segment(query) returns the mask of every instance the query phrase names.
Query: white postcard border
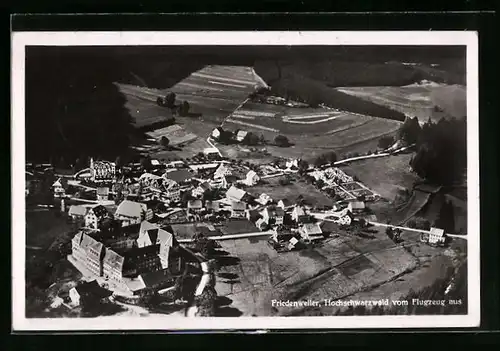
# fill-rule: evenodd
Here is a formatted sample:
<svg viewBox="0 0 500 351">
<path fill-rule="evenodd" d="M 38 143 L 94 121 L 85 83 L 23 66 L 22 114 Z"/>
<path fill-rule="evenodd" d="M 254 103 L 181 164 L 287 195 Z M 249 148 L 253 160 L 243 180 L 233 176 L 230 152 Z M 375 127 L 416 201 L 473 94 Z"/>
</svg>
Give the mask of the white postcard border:
<svg viewBox="0 0 500 351">
<path fill-rule="evenodd" d="M 479 240 L 479 154 L 478 59 L 478 32 L 466 31 L 403 31 L 279 32 L 250 31 L 246 32 L 17 32 L 12 34 L 11 60 L 12 64 L 11 78 L 12 124 L 12 235 L 12 330 L 17 331 L 109 330 L 204 330 L 208 329 L 235 330 L 289 329 L 412 328 L 478 327 L 480 322 L 480 263 Z M 25 318 L 25 198 L 24 194 L 25 180 L 24 170 L 25 166 L 25 47 L 30 45 L 60 46 L 183 45 L 421 45 L 465 45 L 467 49 L 467 92 L 468 232 L 468 314 L 452 316 L 344 316 L 322 317 L 208 317 L 195 318 L 175 317 L 102 317 L 89 319 L 81 318 Z"/>
</svg>

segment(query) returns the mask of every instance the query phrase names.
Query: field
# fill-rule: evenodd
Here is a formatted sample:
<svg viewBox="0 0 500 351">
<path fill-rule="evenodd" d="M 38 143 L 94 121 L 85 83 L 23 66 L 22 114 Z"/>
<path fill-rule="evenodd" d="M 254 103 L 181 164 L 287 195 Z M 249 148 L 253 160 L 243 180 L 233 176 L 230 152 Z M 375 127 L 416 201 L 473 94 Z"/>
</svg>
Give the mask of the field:
<svg viewBox="0 0 500 351">
<path fill-rule="evenodd" d="M 352 176 L 357 176 L 363 184 L 372 189 L 386 199 L 392 201 L 395 197 L 399 189 L 403 187 L 410 189 L 415 181 L 418 180 L 418 176 L 411 172 L 409 162 L 412 156 L 411 154 L 400 154 L 391 156 L 369 159 L 354 162 L 348 165 L 343 165 L 339 167 L 346 173 Z"/>
<path fill-rule="evenodd" d="M 436 121 L 443 117 L 450 116 L 458 118 L 466 116 L 466 90 L 464 86 L 458 85 L 448 85 L 433 83 L 427 84 L 415 84 L 399 87 L 347 87 L 337 88 L 339 91 L 359 97 L 391 108 L 411 116 L 417 116 L 420 121 L 426 121 L 429 117 L 433 120 Z M 440 109 L 434 110 L 437 105 Z"/>
<path fill-rule="evenodd" d="M 302 300 L 311 299 L 321 301 L 325 298 L 339 298 L 387 281 L 398 275 L 415 268 L 418 263 L 417 259 L 387 238 L 384 231 L 375 231 L 374 239 L 364 239 L 347 235 L 326 240 L 323 245 L 317 248 L 279 254 L 268 246 L 264 239 L 251 241 L 247 239 L 224 241 L 219 242 L 223 248 L 233 260 L 224 259 L 228 264 L 222 266 L 216 286 L 217 293 L 230 299 L 233 307 L 238 309 L 245 315 L 290 315 L 294 309 L 274 307 L 270 304 L 272 299 L 281 299 Z"/>
<path fill-rule="evenodd" d="M 157 140 L 160 141 L 163 136 L 169 139 L 169 145 L 174 146 L 178 145 L 185 144 L 196 139 L 198 137 L 191 133 L 187 132 L 184 128 L 179 125 L 174 125 L 156 130 L 152 132 L 147 133 L 148 136 Z"/>
<path fill-rule="evenodd" d="M 250 193 L 256 196 L 265 193 L 275 200 L 278 201 L 286 198 L 294 202 L 300 194 L 301 194 L 306 202 L 319 206 L 332 206 L 332 199 L 322 193 L 312 185 L 301 182 L 296 182 L 283 186 L 278 183 L 279 177 L 267 179 L 268 183 L 252 187 L 246 190 Z"/>
</svg>

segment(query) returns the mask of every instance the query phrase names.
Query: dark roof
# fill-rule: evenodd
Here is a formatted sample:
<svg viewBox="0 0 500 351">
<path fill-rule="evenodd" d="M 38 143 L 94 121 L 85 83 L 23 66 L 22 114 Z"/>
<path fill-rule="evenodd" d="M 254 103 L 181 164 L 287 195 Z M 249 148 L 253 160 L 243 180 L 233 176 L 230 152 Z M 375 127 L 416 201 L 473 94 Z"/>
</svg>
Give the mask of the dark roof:
<svg viewBox="0 0 500 351">
<path fill-rule="evenodd" d="M 109 213 L 107 209 L 103 206 L 102 205 L 98 205 L 94 207 L 92 207 L 92 211 L 94 212 L 97 217 L 103 217 L 109 215 Z"/>
<path fill-rule="evenodd" d="M 164 269 L 165 270 L 161 270 L 153 272 L 149 272 L 141 274 L 141 277 L 144 283 L 147 288 L 153 288 L 161 286 L 166 283 L 172 278 L 172 276 L 168 270 Z"/>
<path fill-rule="evenodd" d="M 235 210 L 245 210 L 246 208 L 246 203 L 243 202 L 233 201 L 232 200 L 231 205 L 232 209 Z"/>
<path fill-rule="evenodd" d="M 185 181 L 190 179 L 193 177 L 193 173 L 190 172 L 186 170 L 177 170 L 165 173 L 165 178 L 173 180 L 177 182 L 177 183 Z"/>
<path fill-rule="evenodd" d="M 250 210 L 249 213 L 249 217 L 250 221 L 254 222 L 258 220 L 258 219 L 262 217 L 258 210 Z"/>
<path fill-rule="evenodd" d="M 112 295 L 112 292 L 100 286 L 99 285 L 96 280 L 94 280 L 90 282 L 83 282 L 76 286 L 75 288 L 80 296 L 89 296 L 101 299 L 104 298 L 108 297 Z"/>
<path fill-rule="evenodd" d="M 146 246 L 141 248 L 135 247 L 124 252 L 124 256 L 128 259 L 135 259 L 140 258 L 140 257 L 145 255 L 149 256 L 150 255 L 157 254 L 159 251 L 160 245 L 149 245 L 151 246 Z"/>
</svg>

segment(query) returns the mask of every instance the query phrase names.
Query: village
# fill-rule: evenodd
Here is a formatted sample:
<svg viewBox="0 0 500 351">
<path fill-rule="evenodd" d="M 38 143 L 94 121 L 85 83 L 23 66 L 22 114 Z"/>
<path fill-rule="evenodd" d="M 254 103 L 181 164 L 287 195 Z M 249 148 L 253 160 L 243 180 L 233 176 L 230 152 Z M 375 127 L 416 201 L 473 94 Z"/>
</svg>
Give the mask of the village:
<svg viewBox="0 0 500 351">
<path fill-rule="evenodd" d="M 144 157 L 140 162 L 117 166 L 115 162 L 90 159 L 89 166 L 73 174 L 56 176 L 50 190 L 59 210 L 78 230 L 71 241 L 71 251 L 66 258 L 84 277 L 83 281 L 57 298 L 53 305 L 78 306 L 83 295 L 88 299 L 107 299 L 129 303 L 139 303 L 146 296 L 167 294 L 171 300 L 185 304 L 196 296 L 201 296 L 207 285 L 215 286 L 216 261 L 213 255 L 215 242 L 232 239 L 258 237 L 266 239 L 268 247 L 280 254 L 320 246 L 326 238 L 372 226 L 384 226 L 389 237 L 396 243 L 401 240 L 401 228 L 377 222 L 377 217 L 369 210 L 369 204 L 378 200 L 380 196 L 334 165 L 313 166 L 300 159 L 285 159 L 271 164 L 255 165 L 222 157 L 215 146 L 197 154 L 188 162 L 184 160 L 163 161 Z M 277 198 L 256 190 L 278 178 L 279 182 L 271 183 L 277 188 L 296 182 L 315 184 L 318 190 L 331 198 L 331 206 L 310 203 L 302 196 Z M 26 197 L 36 193 L 37 186 L 36 173 L 55 172 L 51 165 L 29 165 L 27 169 Z M 444 246 L 446 239 L 444 231 L 438 228 L 414 229 L 420 233 L 420 241 L 435 246 Z M 179 295 L 180 287 L 188 275 L 196 281 L 187 295 Z M 209 138 L 216 144 L 224 130 L 217 127 Z M 239 130 L 234 136 L 236 142 L 241 142 L 246 134 Z"/>
</svg>

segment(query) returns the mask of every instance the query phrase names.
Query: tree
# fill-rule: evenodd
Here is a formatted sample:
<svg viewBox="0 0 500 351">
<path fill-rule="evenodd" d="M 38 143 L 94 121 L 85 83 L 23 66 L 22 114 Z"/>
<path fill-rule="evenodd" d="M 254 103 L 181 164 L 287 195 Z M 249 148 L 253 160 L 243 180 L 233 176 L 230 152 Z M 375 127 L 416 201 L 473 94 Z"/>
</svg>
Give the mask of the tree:
<svg viewBox="0 0 500 351">
<path fill-rule="evenodd" d="M 317 179 L 316 182 L 316 186 L 318 189 L 322 189 L 325 185 L 325 182 L 321 179 Z"/>
<path fill-rule="evenodd" d="M 298 163 L 298 171 L 300 175 L 302 175 L 306 174 L 307 170 L 308 170 L 309 166 L 308 162 L 304 160 L 299 160 Z"/>
<path fill-rule="evenodd" d="M 123 163 L 122 158 L 121 156 L 117 156 L 115 160 L 115 166 L 117 169 L 121 169 L 123 167 Z"/>
<path fill-rule="evenodd" d="M 262 134 L 260 134 L 259 138 L 259 142 L 260 144 L 264 144 L 266 143 L 266 139 L 264 135 Z"/>
<path fill-rule="evenodd" d="M 319 155 L 319 156 L 315 158 L 314 162 L 314 166 L 317 167 L 319 167 L 323 165 L 327 162 L 324 155 Z"/>
<path fill-rule="evenodd" d="M 448 233 L 454 233 L 455 229 L 454 221 L 455 223 L 454 214 L 454 209 L 453 204 L 449 201 L 445 201 L 442 205 L 439 212 L 438 217 L 436 220 L 435 225 L 436 227 L 444 229 Z"/>
<path fill-rule="evenodd" d="M 335 163 L 338 159 L 337 154 L 335 152 L 331 151 L 332 152 L 329 152 L 324 155 L 324 159 L 328 162 L 331 163 Z"/>
<path fill-rule="evenodd" d="M 176 99 L 176 95 L 174 92 L 171 92 L 167 93 L 164 100 L 165 102 L 165 106 L 169 108 L 171 108 L 174 106 L 175 106 Z"/>
<path fill-rule="evenodd" d="M 407 224 L 409 228 L 416 228 L 416 220 L 414 219 L 410 219 Z"/>
<path fill-rule="evenodd" d="M 166 136 L 162 136 L 160 141 L 161 145 L 165 148 L 168 148 L 170 141 Z"/>
<path fill-rule="evenodd" d="M 187 116 L 189 112 L 190 108 L 190 106 L 189 102 L 185 101 L 183 101 L 180 107 L 179 114 L 182 116 Z"/>
<path fill-rule="evenodd" d="M 290 146 L 289 145 L 289 141 L 287 137 L 283 135 L 277 135 L 274 140 L 276 145 L 282 147 Z"/>
<path fill-rule="evenodd" d="M 417 117 L 412 118 L 406 118 L 404 122 L 400 128 L 398 134 L 399 138 L 404 141 L 408 144 L 412 144 L 416 143 L 419 137 L 421 130 L 421 128 Z"/>
<path fill-rule="evenodd" d="M 144 157 L 140 159 L 141 166 L 144 170 L 148 170 L 152 167 L 151 160 L 149 157 Z"/>
<path fill-rule="evenodd" d="M 248 132 L 244 140 L 243 141 L 244 144 L 249 145 L 257 145 L 259 142 L 259 136 L 251 132 Z"/>
<path fill-rule="evenodd" d="M 195 303 L 198 308 L 198 316 L 214 316 L 216 307 L 215 303 L 217 298 L 217 293 L 213 287 L 206 286 L 204 290 L 200 296 L 196 296 Z"/>
<path fill-rule="evenodd" d="M 393 145 L 394 143 L 394 138 L 391 136 L 384 136 L 380 138 L 378 142 L 378 147 L 382 149 L 386 149 Z"/>
</svg>

